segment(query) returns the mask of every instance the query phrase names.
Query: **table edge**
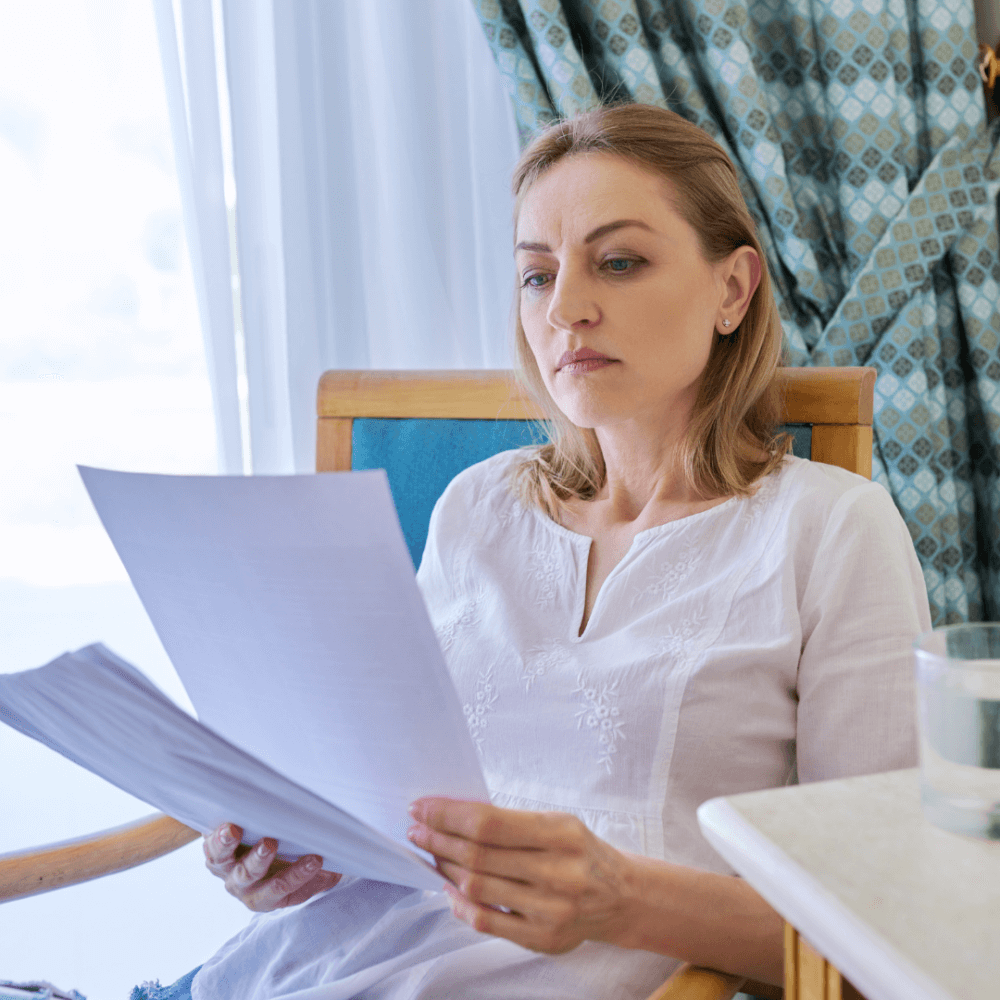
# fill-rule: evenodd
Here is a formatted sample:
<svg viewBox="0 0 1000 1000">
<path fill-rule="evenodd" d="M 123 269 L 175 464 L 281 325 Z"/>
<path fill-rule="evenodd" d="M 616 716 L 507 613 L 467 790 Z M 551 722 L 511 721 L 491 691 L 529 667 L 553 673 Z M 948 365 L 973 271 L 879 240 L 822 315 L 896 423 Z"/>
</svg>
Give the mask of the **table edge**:
<svg viewBox="0 0 1000 1000">
<path fill-rule="evenodd" d="M 871 1000 L 956 1000 L 952 996 L 845 906 L 803 868 L 761 833 L 724 798 L 715 798 L 704 803 L 696 810 L 699 825 L 710 845 L 790 924 L 857 988 Z"/>
</svg>

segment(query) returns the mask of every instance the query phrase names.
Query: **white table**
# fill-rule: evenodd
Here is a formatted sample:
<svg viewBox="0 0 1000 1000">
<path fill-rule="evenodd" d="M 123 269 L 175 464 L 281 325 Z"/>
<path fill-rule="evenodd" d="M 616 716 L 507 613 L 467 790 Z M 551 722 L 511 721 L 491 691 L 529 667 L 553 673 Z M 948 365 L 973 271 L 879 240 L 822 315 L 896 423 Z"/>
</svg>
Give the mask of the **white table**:
<svg viewBox="0 0 1000 1000">
<path fill-rule="evenodd" d="M 986 842 L 947 833 L 929 824 L 921 813 L 916 769 L 730 796 L 705 803 L 697 813 L 705 836 L 721 855 L 824 957 L 870 1000 L 997 1000 L 1000 996 L 1000 842 Z M 840 987 L 796 984 L 792 968 L 788 1000 L 831 999 Z"/>
</svg>

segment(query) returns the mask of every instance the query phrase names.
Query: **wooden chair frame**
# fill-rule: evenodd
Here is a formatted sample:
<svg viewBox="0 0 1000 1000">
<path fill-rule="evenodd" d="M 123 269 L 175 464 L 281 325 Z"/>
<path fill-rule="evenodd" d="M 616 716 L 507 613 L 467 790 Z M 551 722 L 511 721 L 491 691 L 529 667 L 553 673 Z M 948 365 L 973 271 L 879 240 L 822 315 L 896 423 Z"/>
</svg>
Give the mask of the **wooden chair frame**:
<svg viewBox="0 0 1000 1000">
<path fill-rule="evenodd" d="M 344 471 L 350 468 L 353 418 L 544 419 L 544 415 L 507 372 L 489 371 L 330 371 L 323 375 L 318 386 L 316 471 Z M 785 422 L 812 424 L 812 460 L 847 468 L 871 478 L 874 368 L 789 368 L 779 371 L 785 397 Z"/>
<path fill-rule="evenodd" d="M 544 419 L 543 415 L 507 371 L 329 371 L 322 376 L 318 388 L 316 472 L 345 471 L 351 468 L 353 418 Z M 84 837 L 0 855 L 0 902 L 15 900 L 132 868 L 162 856 L 200 837 L 198 832 L 159 812 L 143 819 Z M 874 368 L 789 368 L 779 372 L 785 399 L 785 422 L 812 424 L 811 458 L 871 477 Z M 727 1000 L 742 989 L 778 999 L 782 991 L 739 977 L 684 965 L 648 1000 Z M 799 941 L 790 928 L 786 938 L 786 964 L 801 961 Z"/>
</svg>

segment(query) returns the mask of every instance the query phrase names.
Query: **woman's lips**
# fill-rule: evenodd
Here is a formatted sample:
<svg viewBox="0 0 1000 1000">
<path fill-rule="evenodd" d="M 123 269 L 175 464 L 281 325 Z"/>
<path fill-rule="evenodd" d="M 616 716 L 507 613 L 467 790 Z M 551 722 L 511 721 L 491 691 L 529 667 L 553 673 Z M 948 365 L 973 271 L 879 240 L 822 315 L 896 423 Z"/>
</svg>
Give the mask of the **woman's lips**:
<svg viewBox="0 0 1000 1000">
<path fill-rule="evenodd" d="M 574 351 L 567 351 L 560 358 L 557 365 L 557 371 L 572 373 L 580 373 L 595 370 L 613 364 L 614 360 L 598 352 L 585 348 Z"/>
<path fill-rule="evenodd" d="M 611 359 L 605 358 L 591 358 L 569 363 L 561 367 L 558 371 L 568 373 L 581 373 L 596 370 L 610 365 L 614 363 Z"/>
</svg>

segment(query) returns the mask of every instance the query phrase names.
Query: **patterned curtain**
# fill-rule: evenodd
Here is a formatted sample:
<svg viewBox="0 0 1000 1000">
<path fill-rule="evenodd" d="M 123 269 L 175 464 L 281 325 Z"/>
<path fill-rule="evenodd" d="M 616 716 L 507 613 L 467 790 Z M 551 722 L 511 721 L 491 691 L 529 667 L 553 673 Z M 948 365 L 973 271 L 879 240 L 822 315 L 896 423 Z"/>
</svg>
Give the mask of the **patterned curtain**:
<svg viewBox="0 0 1000 1000">
<path fill-rule="evenodd" d="M 607 103 L 633 100 L 672 108 L 711 133 L 735 161 L 774 276 L 790 365 L 869 365 L 876 368 L 874 478 L 890 491 L 907 522 L 924 570 L 935 624 L 1000 618 L 1000 310 L 997 198 L 1000 185 L 1000 121 L 987 129 L 971 0 L 473 0 L 514 105 L 522 142 L 544 123 Z"/>
</svg>

